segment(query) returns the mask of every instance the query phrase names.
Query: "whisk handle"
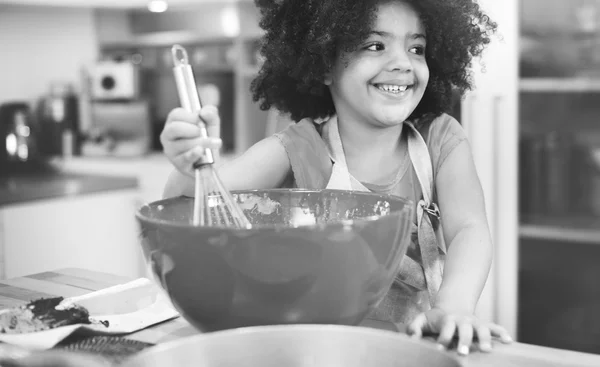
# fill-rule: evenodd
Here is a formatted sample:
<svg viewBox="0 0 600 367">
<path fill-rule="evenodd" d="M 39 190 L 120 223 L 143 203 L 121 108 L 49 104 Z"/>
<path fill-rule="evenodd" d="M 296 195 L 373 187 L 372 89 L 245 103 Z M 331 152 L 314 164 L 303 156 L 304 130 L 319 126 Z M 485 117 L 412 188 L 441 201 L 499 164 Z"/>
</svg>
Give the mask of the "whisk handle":
<svg viewBox="0 0 600 367">
<path fill-rule="evenodd" d="M 180 103 L 183 108 L 193 113 L 198 113 L 202 107 L 195 80 L 192 68 L 189 64 L 187 53 L 183 47 L 179 45 L 173 45 L 172 52 L 174 64 L 173 69 Z M 193 164 L 194 169 L 207 164 L 214 164 L 214 159 L 213 154 L 211 149 L 207 148 L 204 155 Z M 205 124 L 201 122 L 199 126 L 201 137 L 208 137 L 207 130 Z"/>
</svg>

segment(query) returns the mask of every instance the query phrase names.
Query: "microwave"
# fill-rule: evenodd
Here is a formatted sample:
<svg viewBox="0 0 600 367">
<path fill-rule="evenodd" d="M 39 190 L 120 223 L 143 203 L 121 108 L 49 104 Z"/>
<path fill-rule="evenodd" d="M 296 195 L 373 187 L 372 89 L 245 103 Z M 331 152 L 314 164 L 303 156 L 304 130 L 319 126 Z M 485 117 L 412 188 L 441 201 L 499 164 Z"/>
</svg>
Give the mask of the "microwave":
<svg viewBox="0 0 600 367">
<path fill-rule="evenodd" d="M 97 101 L 124 100 L 137 100 L 140 96 L 140 73 L 139 66 L 127 61 L 118 62 L 116 61 L 103 61 L 95 64 L 89 69 L 90 83 L 90 96 L 92 100 Z"/>
</svg>

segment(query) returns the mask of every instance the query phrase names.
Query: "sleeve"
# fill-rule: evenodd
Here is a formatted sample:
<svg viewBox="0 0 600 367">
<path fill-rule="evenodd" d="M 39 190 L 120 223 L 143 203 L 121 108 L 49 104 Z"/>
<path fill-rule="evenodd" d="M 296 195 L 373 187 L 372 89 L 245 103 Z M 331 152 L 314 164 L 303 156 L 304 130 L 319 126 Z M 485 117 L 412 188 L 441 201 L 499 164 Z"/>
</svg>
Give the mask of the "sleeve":
<svg viewBox="0 0 600 367">
<path fill-rule="evenodd" d="M 460 143 L 467 140 L 467 136 L 462 126 L 458 121 L 449 115 L 443 114 L 431 122 L 426 139 L 432 161 L 434 173 L 434 179 L 448 156 Z"/>
<path fill-rule="evenodd" d="M 331 173 L 331 168 L 332 164 L 329 158 L 326 146 L 311 119 L 304 119 L 295 124 L 289 126 L 282 131 L 273 135 L 281 142 L 285 149 L 289 159 L 295 183 L 294 187 L 309 189 L 321 189 L 326 187 L 327 181 Z"/>
</svg>

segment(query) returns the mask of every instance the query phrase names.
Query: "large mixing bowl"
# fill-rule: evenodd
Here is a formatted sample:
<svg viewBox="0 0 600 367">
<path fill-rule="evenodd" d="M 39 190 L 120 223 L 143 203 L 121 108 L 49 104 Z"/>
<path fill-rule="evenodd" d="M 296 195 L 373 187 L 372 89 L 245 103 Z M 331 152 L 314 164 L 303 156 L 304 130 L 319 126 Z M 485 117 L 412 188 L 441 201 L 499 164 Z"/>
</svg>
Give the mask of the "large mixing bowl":
<svg viewBox="0 0 600 367">
<path fill-rule="evenodd" d="M 200 227 L 191 225 L 193 198 L 179 197 L 154 202 L 141 207 L 136 215 L 141 227 L 141 241 L 145 257 L 153 274 L 182 316 L 201 331 L 213 331 L 247 326 L 308 323 L 356 325 L 360 323 L 385 295 L 391 285 L 410 241 L 410 225 L 413 214 L 413 202 L 397 197 L 370 193 L 336 190 L 274 190 L 233 191 L 234 196 L 253 225 L 252 229 L 238 229 L 223 227 Z"/>
<path fill-rule="evenodd" d="M 335 325 L 304 325 L 284 326 L 278 325 L 243 328 L 193 336 L 166 343 L 141 352 L 124 363 L 121 367 L 160 367 L 167 366 L 190 367 L 426 367 L 459 367 L 463 365 L 452 351 L 439 351 L 432 342 L 414 339 L 405 334 L 362 327 L 354 327 Z"/>
</svg>

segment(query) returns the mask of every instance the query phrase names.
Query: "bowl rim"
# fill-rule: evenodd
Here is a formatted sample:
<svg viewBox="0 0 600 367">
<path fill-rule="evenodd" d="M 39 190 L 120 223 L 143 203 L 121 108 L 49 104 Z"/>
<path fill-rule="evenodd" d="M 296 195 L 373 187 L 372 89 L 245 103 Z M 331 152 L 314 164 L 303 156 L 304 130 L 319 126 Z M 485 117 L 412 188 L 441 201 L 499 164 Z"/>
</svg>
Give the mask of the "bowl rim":
<svg viewBox="0 0 600 367">
<path fill-rule="evenodd" d="M 234 341 L 238 344 L 257 336 L 262 338 L 266 335 L 282 338 L 284 341 L 299 340 L 308 336 L 318 338 L 321 334 L 325 339 L 343 334 L 353 339 L 358 338 L 371 338 L 375 341 L 388 342 L 402 342 L 420 350 L 425 353 L 429 352 L 437 355 L 442 359 L 452 363 L 456 366 L 463 366 L 462 361 L 455 355 L 442 351 L 432 343 L 423 339 L 416 339 L 401 331 L 387 330 L 359 325 L 325 324 L 277 324 L 271 325 L 247 326 L 243 327 L 226 329 L 210 332 L 202 332 L 176 340 L 172 340 L 143 351 L 133 356 L 125 366 L 131 365 L 136 366 L 152 357 L 160 357 L 164 358 L 170 354 L 185 351 L 193 347 L 208 347 L 212 344 Z"/>
<path fill-rule="evenodd" d="M 377 196 L 385 200 L 405 202 L 402 209 L 393 211 L 388 215 L 384 216 L 378 215 L 374 215 L 351 219 L 341 220 L 329 223 L 318 223 L 284 227 L 273 224 L 266 224 L 258 227 L 246 228 L 239 228 L 223 225 L 201 226 L 195 226 L 191 224 L 160 219 L 150 218 L 142 214 L 143 209 L 151 205 L 160 205 L 160 203 L 170 201 L 179 198 L 193 199 L 194 197 L 183 195 L 167 198 L 145 203 L 138 207 L 135 213 L 135 217 L 140 221 L 157 226 L 175 228 L 193 228 L 196 230 L 233 230 L 237 232 L 247 232 L 272 231 L 300 229 L 304 230 L 311 229 L 335 228 L 360 223 L 373 222 L 383 217 L 391 216 L 392 214 L 408 210 L 411 221 L 414 214 L 414 201 L 410 199 L 395 195 L 361 191 L 332 189 L 323 189 L 275 188 L 273 189 L 230 190 L 231 194 L 255 194 L 267 192 L 287 192 L 312 193 L 335 192 L 342 193 L 349 193 L 367 196 Z"/>
</svg>

